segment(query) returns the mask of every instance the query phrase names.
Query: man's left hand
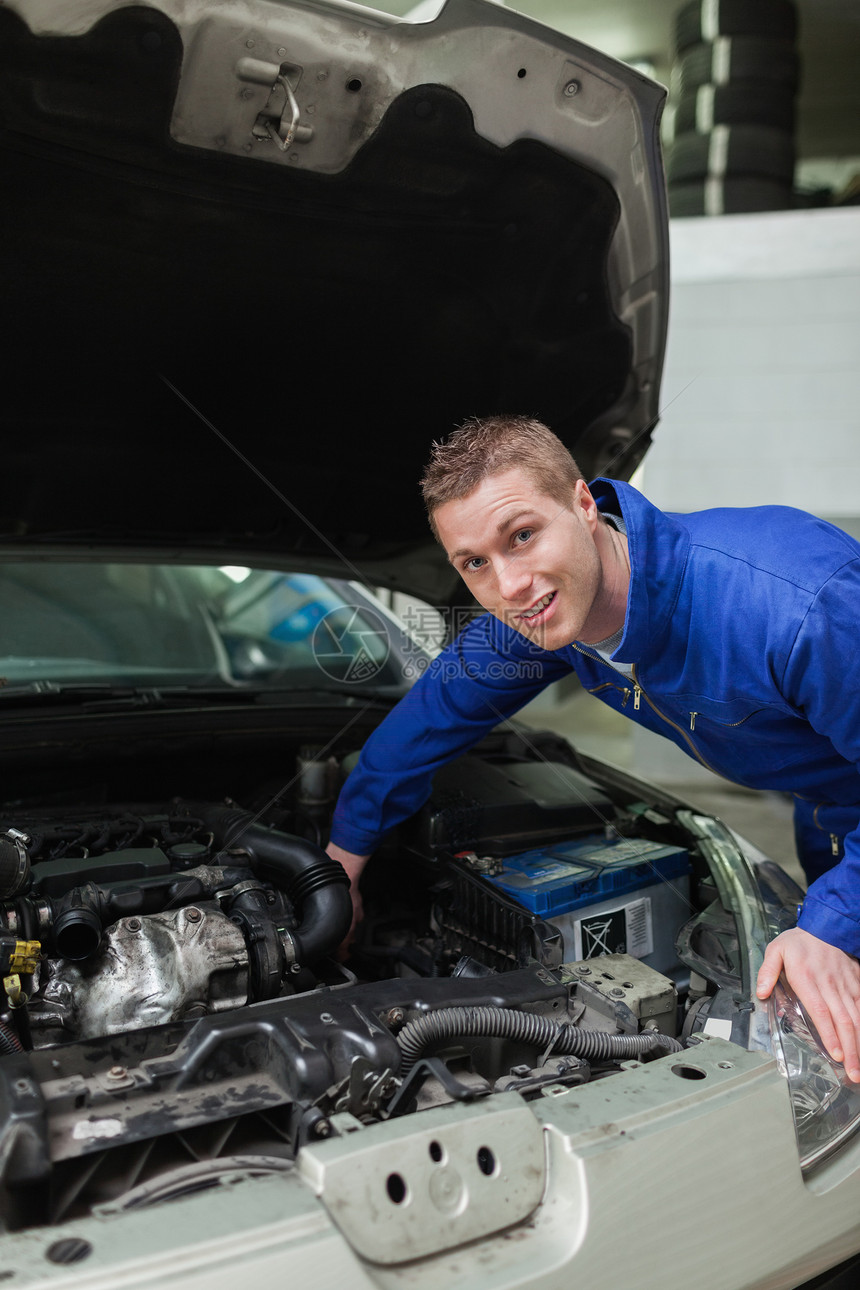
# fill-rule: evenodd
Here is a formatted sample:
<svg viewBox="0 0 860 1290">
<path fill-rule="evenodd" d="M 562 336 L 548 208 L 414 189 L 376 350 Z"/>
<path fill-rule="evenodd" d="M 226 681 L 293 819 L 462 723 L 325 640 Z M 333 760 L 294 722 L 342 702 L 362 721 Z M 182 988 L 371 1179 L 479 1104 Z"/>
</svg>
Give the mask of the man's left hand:
<svg viewBox="0 0 860 1290">
<path fill-rule="evenodd" d="M 768 945 L 757 981 L 757 994 L 760 999 L 768 998 L 782 971 L 814 1024 L 830 1056 L 844 1065 L 847 1076 L 853 1083 L 860 1083 L 860 962 L 854 957 L 799 928 L 792 928 L 780 934 Z"/>
</svg>

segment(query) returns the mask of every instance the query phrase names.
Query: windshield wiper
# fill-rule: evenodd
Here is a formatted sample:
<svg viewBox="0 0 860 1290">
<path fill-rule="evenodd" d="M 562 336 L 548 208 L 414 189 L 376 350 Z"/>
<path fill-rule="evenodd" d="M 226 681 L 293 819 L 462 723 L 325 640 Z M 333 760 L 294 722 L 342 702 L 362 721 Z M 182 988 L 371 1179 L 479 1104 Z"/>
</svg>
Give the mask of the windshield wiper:
<svg viewBox="0 0 860 1290">
<path fill-rule="evenodd" d="M 259 701 L 272 701 L 277 702 L 292 697 L 311 696 L 317 698 L 340 699 L 352 697 L 366 701 L 370 700 L 385 703 L 392 703 L 402 696 L 402 691 L 396 686 L 381 688 L 364 687 L 346 682 L 340 683 L 332 682 L 326 685 L 313 685 L 305 684 L 292 686 L 260 687 L 255 691 L 255 698 Z"/>
<path fill-rule="evenodd" d="M 0 688 L 0 704 L 11 706 L 49 706 L 54 703 L 84 706 L 115 705 L 141 707 L 163 707 L 180 700 L 194 701 L 216 697 L 234 697 L 238 691 L 227 685 L 197 687 L 190 685 L 141 686 L 128 684 L 90 681 L 57 683 L 46 679 L 25 683 L 8 683 Z"/>
<path fill-rule="evenodd" d="M 226 702 L 230 704 L 265 703 L 275 704 L 306 696 L 331 699 L 352 698 L 363 701 L 390 702 L 399 695 L 394 691 L 390 694 L 369 688 L 348 684 L 279 686 L 215 684 L 174 684 L 143 686 L 106 682 L 79 682 L 57 683 L 46 679 L 23 683 L 10 683 L 0 687 L 0 705 L 11 707 L 49 707 L 55 705 L 73 706 L 88 710 L 98 709 L 159 708 Z"/>
</svg>

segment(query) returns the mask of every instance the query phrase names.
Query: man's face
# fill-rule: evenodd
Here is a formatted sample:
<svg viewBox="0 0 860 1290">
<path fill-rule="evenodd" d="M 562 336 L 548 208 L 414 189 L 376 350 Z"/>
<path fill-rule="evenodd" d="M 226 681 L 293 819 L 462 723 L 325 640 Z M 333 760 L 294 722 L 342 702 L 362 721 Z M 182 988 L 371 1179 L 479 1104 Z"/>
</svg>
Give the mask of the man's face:
<svg viewBox="0 0 860 1290">
<path fill-rule="evenodd" d="M 543 492 L 526 470 L 518 466 L 487 477 L 469 496 L 442 504 L 435 512 L 436 528 L 449 559 L 482 607 L 544 649 L 555 650 L 576 640 L 594 642 L 605 638 L 623 624 L 623 606 L 618 620 L 618 606 L 607 602 L 600 522 L 595 502 L 583 481 L 576 484 L 567 507 Z"/>
</svg>

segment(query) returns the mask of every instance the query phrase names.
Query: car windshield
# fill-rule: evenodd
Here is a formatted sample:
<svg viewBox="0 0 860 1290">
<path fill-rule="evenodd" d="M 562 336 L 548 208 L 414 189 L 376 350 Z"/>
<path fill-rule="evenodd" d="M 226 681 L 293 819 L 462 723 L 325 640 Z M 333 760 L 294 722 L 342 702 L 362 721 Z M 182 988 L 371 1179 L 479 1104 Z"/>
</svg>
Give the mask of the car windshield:
<svg viewBox="0 0 860 1290">
<path fill-rule="evenodd" d="M 423 651 L 371 590 L 351 582 L 301 572 L 231 566 L 183 566 L 145 563 L 20 561 L 0 564 L 0 682 L 6 694 L 20 690 L 83 685 L 214 685 L 292 689 L 363 685 L 382 690 L 404 689 L 421 670 Z"/>
</svg>

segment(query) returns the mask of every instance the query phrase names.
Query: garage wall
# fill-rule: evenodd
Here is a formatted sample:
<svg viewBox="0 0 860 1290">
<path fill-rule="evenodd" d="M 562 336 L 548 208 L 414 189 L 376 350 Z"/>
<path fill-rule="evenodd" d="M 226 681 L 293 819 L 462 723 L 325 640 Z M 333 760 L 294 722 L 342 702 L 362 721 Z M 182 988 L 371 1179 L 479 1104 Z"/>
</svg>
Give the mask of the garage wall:
<svg viewBox="0 0 860 1290">
<path fill-rule="evenodd" d="M 860 206 L 839 209 L 671 221 L 672 290 L 668 349 L 662 393 L 663 415 L 637 483 L 657 505 L 669 510 L 691 510 L 713 505 L 789 504 L 837 521 L 860 537 Z"/>
</svg>

